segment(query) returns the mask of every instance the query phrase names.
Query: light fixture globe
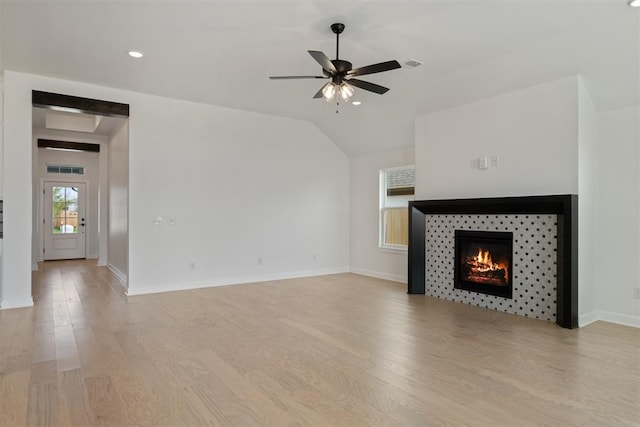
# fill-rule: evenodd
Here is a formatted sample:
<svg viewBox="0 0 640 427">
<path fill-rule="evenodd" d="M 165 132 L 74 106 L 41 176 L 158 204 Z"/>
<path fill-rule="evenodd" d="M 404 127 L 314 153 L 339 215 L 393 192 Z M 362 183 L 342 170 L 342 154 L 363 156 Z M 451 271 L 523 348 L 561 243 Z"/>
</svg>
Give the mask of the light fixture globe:
<svg viewBox="0 0 640 427">
<path fill-rule="evenodd" d="M 627 2 L 628 6 L 633 7 L 640 7 L 640 0 L 628 0 Z"/>
<path fill-rule="evenodd" d="M 343 102 L 348 102 L 353 95 L 354 93 L 354 87 L 345 82 L 342 82 L 339 87 L 339 93 L 340 97 Z"/>
<path fill-rule="evenodd" d="M 328 102 L 332 101 L 335 97 L 337 90 L 337 86 L 334 82 L 329 82 L 322 90 L 322 94 L 325 100 Z"/>
</svg>

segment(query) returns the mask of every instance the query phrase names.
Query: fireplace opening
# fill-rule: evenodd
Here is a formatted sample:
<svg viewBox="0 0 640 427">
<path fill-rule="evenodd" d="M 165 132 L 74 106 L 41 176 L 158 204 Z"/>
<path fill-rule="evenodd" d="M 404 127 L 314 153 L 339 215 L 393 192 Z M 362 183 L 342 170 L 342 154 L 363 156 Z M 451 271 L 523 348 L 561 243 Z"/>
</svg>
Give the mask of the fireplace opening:
<svg viewBox="0 0 640 427">
<path fill-rule="evenodd" d="M 512 262 L 513 232 L 499 232 L 477 231 L 455 230 L 455 239 L 454 288 L 492 295 L 512 299 Z"/>
</svg>

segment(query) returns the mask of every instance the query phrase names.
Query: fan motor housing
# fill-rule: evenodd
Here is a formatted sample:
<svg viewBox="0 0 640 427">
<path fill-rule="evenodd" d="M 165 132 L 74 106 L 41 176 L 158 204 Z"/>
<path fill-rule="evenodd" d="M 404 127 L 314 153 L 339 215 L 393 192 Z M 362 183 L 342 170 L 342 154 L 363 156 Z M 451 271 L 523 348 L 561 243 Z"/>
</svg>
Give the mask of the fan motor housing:
<svg viewBox="0 0 640 427">
<path fill-rule="evenodd" d="M 331 62 L 334 66 L 336 68 L 337 72 L 336 74 L 342 76 L 346 75 L 347 72 L 352 70 L 352 63 L 348 61 L 336 59 L 335 60 L 331 60 Z M 323 68 L 323 73 L 328 76 L 332 76 L 331 72 L 324 69 Z"/>
</svg>

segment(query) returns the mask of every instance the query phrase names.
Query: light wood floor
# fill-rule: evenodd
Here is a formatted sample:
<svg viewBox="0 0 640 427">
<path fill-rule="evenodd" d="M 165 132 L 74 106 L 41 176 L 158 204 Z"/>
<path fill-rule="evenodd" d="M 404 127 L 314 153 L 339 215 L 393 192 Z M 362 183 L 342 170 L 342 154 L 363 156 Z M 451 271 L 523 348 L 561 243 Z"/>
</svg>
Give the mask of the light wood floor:
<svg viewBox="0 0 640 427">
<path fill-rule="evenodd" d="M 118 291 L 111 273 L 89 261 L 45 262 L 34 276 L 35 308 L 0 311 L 0 425 L 118 425 L 174 426 L 179 425 L 314 425 L 482 425 L 640 425 L 640 330 L 601 322 L 576 330 L 566 330 L 550 323 L 405 293 L 405 285 L 349 274 L 223 287 L 126 298 Z"/>
</svg>

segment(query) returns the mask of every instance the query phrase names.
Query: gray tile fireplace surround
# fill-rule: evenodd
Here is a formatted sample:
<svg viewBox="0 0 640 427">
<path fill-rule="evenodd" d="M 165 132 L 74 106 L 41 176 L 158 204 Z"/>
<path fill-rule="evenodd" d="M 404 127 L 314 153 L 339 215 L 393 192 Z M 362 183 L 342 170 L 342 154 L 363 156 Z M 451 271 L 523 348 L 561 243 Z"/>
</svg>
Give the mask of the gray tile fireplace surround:
<svg viewBox="0 0 640 427">
<path fill-rule="evenodd" d="M 556 312 L 556 297 L 557 263 L 556 259 L 557 241 L 557 215 L 522 215 L 426 215 L 426 273 L 425 294 L 431 296 L 491 309 L 555 322 Z M 511 268 L 513 272 L 513 295 L 511 299 L 454 288 L 454 240 L 455 230 L 492 231 L 513 232 L 513 258 Z"/>
<path fill-rule="evenodd" d="M 426 295 L 474 305 L 486 308 L 555 322 L 565 328 L 577 328 L 577 195 L 572 195 L 417 201 L 410 202 L 409 251 L 409 272 L 408 293 Z M 508 299 L 454 288 L 454 230 L 499 231 L 513 232 L 513 299 Z"/>
</svg>

